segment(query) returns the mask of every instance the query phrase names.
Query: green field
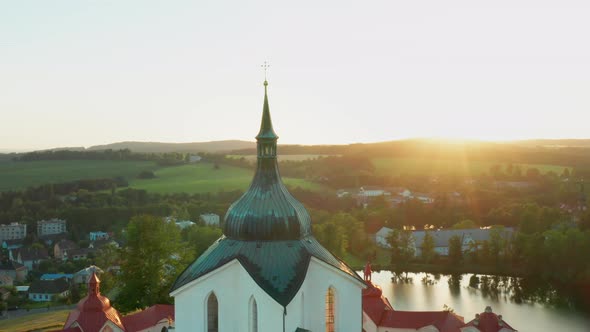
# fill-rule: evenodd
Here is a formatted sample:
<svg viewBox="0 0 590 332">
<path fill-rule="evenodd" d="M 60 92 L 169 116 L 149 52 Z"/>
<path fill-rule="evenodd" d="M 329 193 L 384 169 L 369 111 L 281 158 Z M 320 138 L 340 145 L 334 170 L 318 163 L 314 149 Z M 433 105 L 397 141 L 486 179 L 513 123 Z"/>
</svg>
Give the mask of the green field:
<svg viewBox="0 0 590 332">
<path fill-rule="evenodd" d="M 82 179 L 99 178 L 110 178 L 118 176 L 122 176 L 128 179 L 133 178 L 143 170 L 153 170 L 158 167 L 154 162 L 146 161 L 114 161 L 92 160 L 70 160 L 66 161 L 45 161 L 23 162 L 0 162 L 0 191 L 23 189 L 32 186 L 36 186 L 49 183 L 60 183 Z"/>
<path fill-rule="evenodd" d="M 391 176 L 406 175 L 431 175 L 435 176 L 442 175 L 471 175 L 476 176 L 485 173 L 489 173 L 490 168 L 494 165 L 500 164 L 504 170 L 507 164 L 489 161 L 475 161 L 463 162 L 447 160 L 433 160 L 414 158 L 375 158 L 371 160 L 376 169 L 376 174 L 382 176 L 387 175 Z M 520 166 L 524 176 L 528 168 L 538 168 L 543 174 L 552 171 L 560 175 L 566 167 L 554 165 L 534 164 L 513 164 L 513 166 Z"/>
<path fill-rule="evenodd" d="M 66 320 L 70 310 L 61 310 L 57 311 L 54 311 L 28 315 L 12 319 L 8 319 L 0 320 L 0 332 L 14 332 L 37 331 L 44 331 L 60 329 L 62 328 Z"/>
<path fill-rule="evenodd" d="M 140 179 L 134 179 L 130 180 L 130 186 L 134 188 L 144 189 L 150 192 L 167 193 L 178 192 L 195 193 L 216 192 L 223 191 L 246 190 L 252 179 L 254 174 L 253 170 L 223 165 L 218 169 L 214 169 L 213 164 L 203 163 L 198 164 L 169 167 L 160 169 L 155 172 L 157 178 L 144 180 Z M 323 186 L 300 179 L 287 178 L 283 178 L 286 185 L 293 187 L 299 187 L 311 190 L 322 190 Z"/>
</svg>

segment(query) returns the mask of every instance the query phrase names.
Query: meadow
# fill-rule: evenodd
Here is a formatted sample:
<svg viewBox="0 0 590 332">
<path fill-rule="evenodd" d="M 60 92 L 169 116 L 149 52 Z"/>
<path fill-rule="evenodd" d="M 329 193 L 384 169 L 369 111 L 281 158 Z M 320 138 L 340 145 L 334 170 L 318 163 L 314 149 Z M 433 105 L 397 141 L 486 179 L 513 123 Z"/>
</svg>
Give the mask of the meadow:
<svg viewBox="0 0 590 332">
<path fill-rule="evenodd" d="M 215 169 L 212 164 L 204 163 L 194 164 L 163 168 L 155 171 L 156 178 L 152 179 L 132 179 L 130 182 L 130 187 L 140 189 L 144 189 L 150 192 L 163 193 L 181 192 L 190 193 L 198 193 L 241 190 L 246 190 L 250 183 L 254 174 L 253 170 L 224 165 L 220 165 L 219 169 Z M 324 190 L 322 186 L 302 179 L 290 178 L 282 178 L 287 186 L 295 187 L 299 187 L 310 190 Z"/>
<path fill-rule="evenodd" d="M 62 328 L 66 320 L 70 310 L 58 310 L 60 311 L 55 311 L 33 314 L 11 319 L 0 320 L 0 332 L 14 332 L 37 331 L 50 331 Z"/>
<path fill-rule="evenodd" d="M 117 161 L 95 160 L 65 160 L 67 161 L 0 162 L 0 191 L 19 190 L 32 186 L 37 186 L 49 183 L 59 183 L 83 179 L 110 178 L 120 176 L 126 178 L 130 187 L 158 193 L 200 193 L 239 190 L 246 190 L 253 177 L 253 170 L 225 165 L 220 165 L 219 169 L 215 169 L 211 163 L 204 163 L 167 167 L 162 167 L 151 161 Z M 488 161 L 474 161 L 466 163 L 447 160 L 431 160 L 416 158 L 375 158 L 371 160 L 375 167 L 377 175 L 430 175 L 434 176 L 457 175 L 478 175 L 489 172 L 490 167 L 499 163 Z M 285 184 L 291 187 L 300 187 L 308 190 L 321 191 L 328 189 L 319 184 L 296 178 L 283 178 Z M 524 174 L 528 168 L 536 167 L 543 173 L 552 171 L 560 175 L 566 167 L 562 166 L 539 164 L 513 164 L 520 167 Z M 302 160 L 316 158 L 320 155 L 292 155 L 282 160 Z M 137 179 L 137 175 L 144 170 L 154 171 L 155 179 Z M 256 156 L 245 156 L 250 159 Z M 504 169 L 507 164 L 501 164 Z"/>
<path fill-rule="evenodd" d="M 501 165 L 503 171 L 508 164 L 490 161 L 465 161 L 443 160 L 435 160 L 416 158 L 374 158 L 370 159 L 375 167 L 376 174 L 381 176 L 418 175 L 443 176 L 446 175 L 468 175 L 477 176 L 483 173 L 489 173 L 490 168 L 495 165 Z M 559 175 L 568 167 L 563 166 L 542 164 L 513 164 L 513 166 L 520 166 L 523 176 L 528 168 L 537 168 L 542 173 L 546 173 L 552 171 Z"/>
<path fill-rule="evenodd" d="M 154 170 L 158 168 L 155 162 L 147 161 L 119 161 L 97 160 L 69 160 L 65 161 L 46 161 L 24 162 L 14 162 L 12 161 L 0 162 L 0 191 L 15 190 L 24 189 L 31 186 L 37 186 L 50 183 L 60 183 L 83 179 L 110 178 L 118 176 L 122 176 L 128 179 L 133 178 L 143 170 Z"/>
</svg>

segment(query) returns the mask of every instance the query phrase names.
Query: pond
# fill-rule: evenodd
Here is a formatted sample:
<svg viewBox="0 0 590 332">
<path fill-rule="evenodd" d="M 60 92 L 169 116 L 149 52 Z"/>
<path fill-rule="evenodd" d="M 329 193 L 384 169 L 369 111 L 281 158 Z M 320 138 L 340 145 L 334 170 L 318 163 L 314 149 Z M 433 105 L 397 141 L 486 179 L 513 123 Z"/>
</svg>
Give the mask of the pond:
<svg viewBox="0 0 590 332">
<path fill-rule="evenodd" d="M 392 282 L 393 273 L 388 271 L 374 272 L 372 276 L 373 283 L 380 286 L 395 310 L 425 311 L 442 311 L 445 305 L 452 309 L 468 322 L 474 318 L 476 313 L 482 313 L 486 306 L 491 306 L 494 312 L 501 315 L 514 328 L 521 332 L 532 331 L 553 331 L 586 332 L 590 331 L 590 316 L 574 309 L 563 309 L 563 300 L 560 307 L 549 303 L 556 303 L 556 292 L 550 290 L 546 292 L 535 292 L 534 296 L 522 295 L 521 279 L 502 277 L 484 276 L 483 281 L 475 288 L 469 286 L 472 274 L 467 274 L 454 276 L 436 275 L 424 273 L 407 273 L 408 280 L 399 280 Z"/>
</svg>

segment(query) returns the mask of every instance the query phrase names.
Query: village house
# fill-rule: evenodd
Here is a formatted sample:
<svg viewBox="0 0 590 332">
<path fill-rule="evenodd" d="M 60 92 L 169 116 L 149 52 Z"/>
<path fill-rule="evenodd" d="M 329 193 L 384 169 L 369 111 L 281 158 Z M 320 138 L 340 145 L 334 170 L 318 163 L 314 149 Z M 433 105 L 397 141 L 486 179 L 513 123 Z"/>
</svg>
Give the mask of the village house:
<svg viewBox="0 0 590 332">
<path fill-rule="evenodd" d="M 123 317 L 111 304 L 110 300 L 100 293 L 100 281 L 96 273 L 92 273 L 89 278 L 88 283 L 88 295 L 79 301 L 77 305 L 69 314 L 63 329 L 54 331 L 55 332 L 163 332 L 174 331 L 174 320 L 175 314 L 173 305 L 158 304 L 132 314 Z"/>
<path fill-rule="evenodd" d="M 110 236 L 109 235 L 108 233 L 100 231 L 95 231 L 97 232 L 90 232 L 89 235 L 89 240 L 91 241 L 104 240 L 108 240 Z"/>
<path fill-rule="evenodd" d="M 54 245 L 54 258 L 59 259 L 66 260 L 68 256 L 67 252 L 71 250 L 79 249 L 78 248 L 78 247 L 73 241 L 67 240 L 63 239 L 65 240 L 61 240 Z"/>
<path fill-rule="evenodd" d="M 6 275 L 10 277 L 15 281 L 19 281 L 20 282 L 25 281 L 28 274 L 28 270 L 27 267 L 20 263 L 10 260 L 5 260 L 0 263 L 0 275 Z"/>
<path fill-rule="evenodd" d="M 433 237 L 434 243 L 434 252 L 440 256 L 448 256 L 449 250 L 449 241 L 453 236 L 457 236 L 461 239 L 462 247 L 462 251 L 466 252 L 475 248 L 485 241 L 489 241 L 492 230 L 491 228 L 477 228 L 473 229 L 443 230 L 434 230 L 426 231 L 422 230 L 416 231 L 412 231 L 412 235 L 411 244 L 417 257 L 421 255 L 421 250 L 424 237 L 427 232 Z M 382 227 L 375 235 L 375 243 L 384 248 L 391 248 L 387 240 L 393 229 L 386 227 Z M 511 228 L 502 228 L 497 230 L 502 238 L 510 239 L 515 231 Z"/>
<path fill-rule="evenodd" d="M 64 240 L 68 238 L 68 234 L 66 233 L 62 233 L 58 234 L 53 234 L 41 236 L 40 235 L 39 240 L 45 244 L 46 246 L 51 247 L 56 243 L 62 240 Z"/>
<path fill-rule="evenodd" d="M 93 273 L 95 273 L 98 275 L 103 273 L 102 269 L 94 265 L 90 265 L 90 266 L 80 270 L 73 274 L 73 282 L 77 284 L 86 284 Z"/>
<path fill-rule="evenodd" d="M 98 250 L 106 246 L 111 246 L 114 248 L 119 248 L 120 246 L 118 242 L 112 239 L 107 239 L 105 240 L 97 240 L 90 243 L 88 247 L 90 249 Z"/>
<path fill-rule="evenodd" d="M 177 221 L 176 220 L 175 225 L 182 230 L 192 226 L 196 224 L 195 223 L 189 220 L 183 220 L 181 221 Z"/>
<path fill-rule="evenodd" d="M 58 278 L 60 279 L 48 280 L 41 280 L 35 281 L 30 285 L 28 298 L 32 301 L 37 302 L 48 302 L 58 300 L 58 299 L 67 297 L 69 294 L 70 285 L 68 281 L 64 278 Z"/>
<path fill-rule="evenodd" d="M 492 307 L 487 306 L 484 311 L 484 312 L 480 314 L 476 314 L 476 317 L 471 321 L 461 327 L 460 331 L 463 332 L 516 332 L 516 330 L 509 325 L 503 318 L 502 315 L 498 315 L 492 311 Z"/>
<path fill-rule="evenodd" d="M 20 224 L 17 222 L 13 222 L 9 224 L 0 224 L 0 240 L 21 240 L 25 238 L 27 234 L 27 224 Z"/>
<path fill-rule="evenodd" d="M 10 252 L 11 251 L 15 249 L 21 248 L 23 247 L 23 243 L 22 240 L 3 240 L 2 243 L 2 248 Z"/>
<path fill-rule="evenodd" d="M 464 325 L 464 318 L 448 311 L 400 311 L 393 308 L 378 286 L 373 285 L 370 281 L 366 281 L 368 287 L 363 290 L 363 331 L 368 332 L 410 332 L 414 331 L 425 332 L 458 332 L 460 327 Z"/>
<path fill-rule="evenodd" d="M 63 255 L 63 259 L 66 260 L 71 260 L 76 261 L 84 259 L 87 259 L 90 255 L 94 254 L 96 250 L 92 248 L 76 248 L 78 249 L 74 249 L 66 250 Z"/>
<path fill-rule="evenodd" d="M 0 286 L 13 286 L 13 282 L 14 282 L 13 278 L 8 275 L 4 274 L 0 274 Z"/>
<path fill-rule="evenodd" d="M 449 241 L 453 236 L 457 236 L 461 239 L 462 249 L 463 252 L 467 252 L 475 248 L 480 246 L 482 242 L 489 241 L 493 230 L 490 228 L 477 228 L 473 229 L 446 230 L 418 231 L 413 231 L 412 233 L 415 256 L 420 256 L 422 245 L 426 232 L 431 234 L 435 242 L 434 251 L 441 256 L 448 256 L 449 250 Z M 502 228 L 497 230 L 502 238 L 507 239 L 511 238 L 514 232 L 513 228 Z"/>
<path fill-rule="evenodd" d="M 212 213 L 208 213 L 206 214 L 202 214 L 200 215 L 200 219 L 205 225 L 210 226 L 219 227 L 220 225 L 220 216 L 216 214 Z"/>
<path fill-rule="evenodd" d="M 42 237 L 48 235 L 61 234 L 67 232 L 66 227 L 66 221 L 61 219 L 54 218 L 47 220 L 42 220 L 37 222 L 37 236 Z"/>
<path fill-rule="evenodd" d="M 31 247 L 26 248 L 22 248 L 17 250 L 16 261 L 26 266 L 29 270 L 33 270 L 35 268 L 43 261 L 49 259 L 48 250 L 44 248 Z"/>
<path fill-rule="evenodd" d="M 58 273 L 54 273 L 54 274 L 49 273 L 47 274 L 43 274 L 40 278 L 40 280 L 57 280 L 55 279 L 65 278 L 68 282 L 72 280 L 73 276 L 73 274 Z"/>
</svg>

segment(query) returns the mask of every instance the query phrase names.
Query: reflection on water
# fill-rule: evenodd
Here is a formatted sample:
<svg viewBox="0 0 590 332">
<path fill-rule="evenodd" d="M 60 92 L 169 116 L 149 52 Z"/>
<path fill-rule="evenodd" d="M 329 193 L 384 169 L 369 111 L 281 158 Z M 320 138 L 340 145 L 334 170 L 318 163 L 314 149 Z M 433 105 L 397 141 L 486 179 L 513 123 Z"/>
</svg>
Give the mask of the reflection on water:
<svg viewBox="0 0 590 332">
<path fill-rule="evenodd" d="M 507 322 L 520 331 L 557 331 L 586 332 L 590 331 L 590 317 L 578 311 L 574 310 L 570 299 L 561 295 L 558 291 L 548 285 L 520 278 L 466 274 L 446 275 L 437 275 L 422 273 L 409 273 L 397 274 L 387 271 L 373 273 L 372 279 L 374 283 L 382 287 L 383 293 L 389 300 L 395 309 L 420 311 L 443 310 L 445 305 L 452 309 L 458 314 L 465 317 L 465 321 L 469 321 L 478 313 L 483 312 L 485 307 L 489 305 L 496 313 L 501 314 Z"/>
</svg>

